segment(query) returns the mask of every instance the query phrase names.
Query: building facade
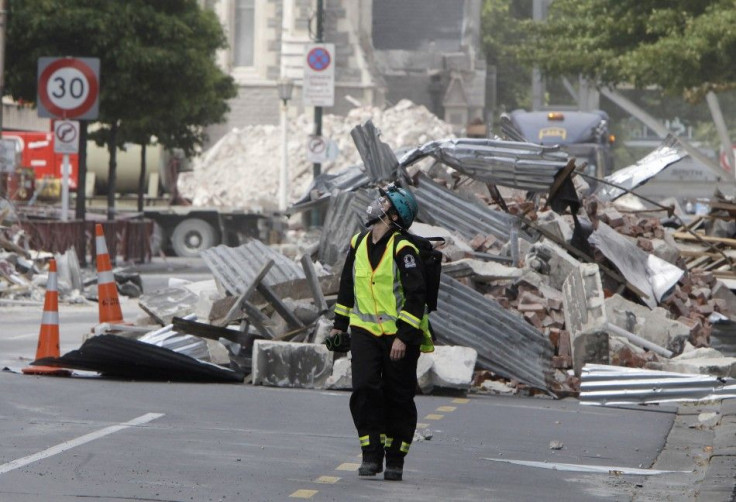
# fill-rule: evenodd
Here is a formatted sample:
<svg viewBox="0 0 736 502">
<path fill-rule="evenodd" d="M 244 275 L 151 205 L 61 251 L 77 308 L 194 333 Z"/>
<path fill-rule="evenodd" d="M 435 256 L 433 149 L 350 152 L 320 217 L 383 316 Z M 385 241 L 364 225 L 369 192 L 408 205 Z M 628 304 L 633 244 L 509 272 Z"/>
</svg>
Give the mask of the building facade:
<svg viewBox="0 0 736 502">
<path fill-rule="evenodd" d="M 204 0 L 204 6 L 214 11 L 222 22 L 229 46 L 218 55 L 218 62 L 235 80 L 240 93 L 230 103 L 231 110 L 226 123 L 209 130 L 211 140 L 215 140 L 233 128 L 256 124 L 277 124 L 279 119 L 279 102 L 277 84 L 283 77 L 295 82 L 290 108 L 292 114 L 305 112 L 301 94 L 306 45 L 316 42 L 318 1 L 323 5 L 323 42 L 334 44 L 335 86 L 335 106 L 324 109 L 324 113 L 343 115 L 356 105 L 389 106 L 405 98 L 422 105 L 455 126 L 460 133 L 473 119 L 485 121 L 486 67 L 480 48 L 480 22 L 481 0 Z"/>
</svg>

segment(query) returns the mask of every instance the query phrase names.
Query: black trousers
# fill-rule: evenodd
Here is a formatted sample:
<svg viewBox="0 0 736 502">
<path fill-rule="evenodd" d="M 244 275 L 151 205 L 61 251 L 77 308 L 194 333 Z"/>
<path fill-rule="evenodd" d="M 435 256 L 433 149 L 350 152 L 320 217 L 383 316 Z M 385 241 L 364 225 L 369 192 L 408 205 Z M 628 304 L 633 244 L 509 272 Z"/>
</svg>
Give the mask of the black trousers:
<svg viewBox="0 0 736 502">
<path fill-rule="evenodd" d="M 353 390 L 350 401 L 351 412 L 359 437 L 367 435 L 371 437 L 371 445 L 363 450 L 381 447 L 375 444 L 382 433 L 393 439 L 392 448 L 387 450 L 387 455 L 404 456 L 399 451 L 402 442 L 411 445 L 417 421 L 417 411 L 414 401 L 417 385 L 417 363 L 420 352 L 418 345 L 407 345 L 405 356 L 399 361 L 390 361 L 390 350 L 396 335 L 386 335 L 378 337 L 360 328 L 351 328 L 352 378 Z"/>
</svg>

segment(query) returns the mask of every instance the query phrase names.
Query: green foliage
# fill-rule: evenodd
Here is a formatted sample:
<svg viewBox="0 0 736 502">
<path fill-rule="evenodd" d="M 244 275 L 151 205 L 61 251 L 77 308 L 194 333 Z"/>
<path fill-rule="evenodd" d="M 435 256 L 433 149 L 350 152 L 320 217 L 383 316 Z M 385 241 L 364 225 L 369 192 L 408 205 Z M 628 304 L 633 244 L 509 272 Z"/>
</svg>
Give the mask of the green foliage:
<svg viewBox="0 0 736 502">
<path fill-rule="evenodd" d="M 233 80 L 215 65 L 216 50 L 225 47 L 226 42 L 219 22 L 212 12 L 202 10 L 196 0 L 66 0 L 62 2 L 50 0 L 10 0 L 7 36 L 6 71 L 6 91 L 17 99 L 36 102 L 37 58 L 61 56 L 100 58 L 100 122 L 104 125 L 97 134 L 107 139 L 106 131 L 114 122 L 119 125 L 118 142 L 148 143 L 153 135 L 167 148 L 181 148 L 189 156 L 206 139 L 203 127 L 223 121 L 228 109 L 227 100 L 235 96 L 236 90 Z"/>
<path fill-rule="evenodd" d="M 532 0 L 485 0 L 482 13 L 482 22 L 483 44 L 487 62 L 489 66 L 495 66 L 497 71 L 497 101 L 500 107 L 510 111 L 516 108 L 530 107 L 530 95 L 529 88 L 531 80 L 531 71 L 519 64 L 516 52 L 518 45 L 522 43 L 525 37 L 522 20 L 531 16 Z"/>
<path fill-rule="evenodd" d="M 522 25 L 528 36 L 518 48 L 517 55 L 526 65 L 539 67 L 545 75 L 554 77 L 580 74 L 594 81 L 606 84 L 632 84 L 638 88 L 657 86 L 670 95 L 684 96 L 690 102 L 700 102 L 708 91 L 720 91 L 736 88 L 736 11 L 732 0 L 595 0 L 555 0 L 550 7 L 548 18 L 544 22 L 524 21 Z"/>
</svg>

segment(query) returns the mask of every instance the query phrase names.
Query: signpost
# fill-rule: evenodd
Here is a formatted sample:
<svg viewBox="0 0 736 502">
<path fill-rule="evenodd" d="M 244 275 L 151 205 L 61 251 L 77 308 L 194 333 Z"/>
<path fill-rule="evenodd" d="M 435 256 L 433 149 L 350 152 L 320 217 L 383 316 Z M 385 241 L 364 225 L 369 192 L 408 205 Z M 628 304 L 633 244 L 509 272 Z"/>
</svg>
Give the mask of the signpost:
<svg viewBox="0 0 736 502">
<path fill-rule="evenodd" d="M 99 58 L 41 57 L 38 61 L 37 104 L 39 117 L 57 119 L 54 125 L 55 152 L 64 154 L 62 173 L 62 220 L 66 221 L 68 217 L 68 188 L 70 172 L 69 153 L 78 153 L 80 146 L 80 123 L 70 120 L 96 120 L 99 114 L 99 84 L 100 62 Z M 85 155 L 80 155 L 77 189 L 77 217 L 84 220 L 84 210 L 86 175 Z M 86 122 L 81 132 L 86 139 Z M 87 152 L 84 141 L 81 146 L 83 152 Z"/>
<path fill-rule="evenodd" d="M 69 155 L 78 153 L 79 137 L 80 126 L 78 121 L 59 120 L 54 122 L 54 152 L 63 154 L 62 175 L 62 204 L 61 221 L 68 221 L 69 197 L 70 160 Z"/>
<path fill-rule="evenodd" d="M 334 59 L 334 44 L 324 43 L 317 44 L 309 44 L 305 46 L 303 96 L 303 106 L 322 107 L 330 107 L 334 105 L 335 70 Z"/>
</svg>

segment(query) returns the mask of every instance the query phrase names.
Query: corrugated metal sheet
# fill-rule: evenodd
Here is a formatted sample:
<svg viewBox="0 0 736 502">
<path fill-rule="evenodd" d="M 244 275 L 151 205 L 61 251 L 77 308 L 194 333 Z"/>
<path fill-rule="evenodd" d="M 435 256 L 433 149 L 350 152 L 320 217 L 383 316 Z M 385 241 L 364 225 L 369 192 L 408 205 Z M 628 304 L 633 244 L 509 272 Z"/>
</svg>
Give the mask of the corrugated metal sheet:
<svg viewBox="0 0 736 502">
<path fill-rule="evenodd" d="M 545 147 L 531 143 L 484 139 L 461 138 L 429 142 L 405 154 L 400 160 L 400 166 L 406 167 L 423 158 L 430 156 L 441 162 L 474 179 L 488 183 L 536 192 L 547 192 L 554 181 L 554 176 L 566 165 L 568 158 L 567 154 L 560 152 L 558 147 Z"/>
<path fill-rule="evenodd" d="M 331 199 L 330 205 L 327 211 L 318 249 L 318 259 L 322 264 L 334 265 L 344 259 L 349 241 L 352 236 L 364 228 L 361 217 L 365 209 L 372 199 L 374 190 L 359 190 L 355 192 L 341 192 Z"/>
<path fill-rule="evenodd" d="M 455 231 L 465 239 L 471 240 L 479 234 L 486 235 L 493 235 L 507 242 L 514 224 L 518 220 L 515 216 L 499 211 L 494 210 L 489 207 L 463 199 L 453 192 L 437 184 L 424 174 L 419 174 L 417 186 L 411 188 L 419 203 L 419 221 Z M 531 235 L 526 232 L 519 232 L 520 236 L 528 240 L 533 240 Z"/>
<path fill-rule="evenodd" d="M 292 205 L 290 209 L 294 211 L 298 211 L 310 208 L 314 203 L 313 194 L 318 193 L 320 199 L 330 197 L 335 191 L 352 191 L 370 184 L 369 176 L 364 172 L 362 165 L 354 165 L 335 173 L 323 173 L 316 177 L 299 200 Z"/>
<path fill-rule="evenodd" d="M 362 126 L 358 125 L 351 130 L 351 136 L 361 157 L 367 174 L 371 181 L 375 183 L 393 179 L 399 164 L 396 156 L 389 145 L 379 140 L 380 132 L 374 125 L 371 120 L 367 120 Z"/>
<path fill-rule="evenodd" d="M 443 274 L 442 277 L 437 311 L 430 314 L 430 319 L 438 341 L 448 344 L 472 347 L 478 351 L 477 368 L 490 370 L 507 378 L 513 378 L 535 388 L 548 390 L 552 373 L 551 360 L 553 353 L 551 342 L 540 332 L 520 317 L 509 312 L 496 302 L 487 298 L 478 292 Z"/>
<path fill-rule="evenodd" d="M 586 364 L 582 370 L 580 400 L 581 404 L 598 405 L 622 405 L 671 402 L 697 401 L 730 398 L 736 398 L 736 380 L 708 375 L 699 375 L 592 364 Z"/>
<path fill-rule="evenodd" d="M 250 285 L 268 260 L 274 260 L 273 265 L 263 280 L 263 283 L 270 286 L 292 280 L 306 278 L 301 266 L 277 251 L 272 249 L 258 240 L 252 240 L 247 243 L 237 247 L 230 247 L 222 245 L 202 251 L 200 255 L 214 276 L 230 294 L 237 296 L 243 293 Z"/>
<path fill-rule="evenodd" d="M 619 170 L 604 178 L 604 180 L 615 185 L 598 184 L 594 195 L 602 201 L 613 201 L 627 192 L 617 187 L 618 186 L 632 190 L 648 181 L 666 168 L 688 155 L 684 147 L 677 137 L 669 134 L 659 147 L 632 165 Z"/>
</svg>

